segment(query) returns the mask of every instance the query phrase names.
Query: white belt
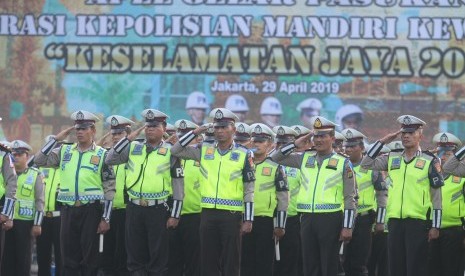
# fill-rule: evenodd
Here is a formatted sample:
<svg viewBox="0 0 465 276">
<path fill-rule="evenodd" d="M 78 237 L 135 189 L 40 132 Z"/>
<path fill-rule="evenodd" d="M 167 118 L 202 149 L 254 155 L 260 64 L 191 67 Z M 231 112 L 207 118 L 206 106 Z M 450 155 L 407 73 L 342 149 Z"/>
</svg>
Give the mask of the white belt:
<svg viewBox="0 0 465 276">
<path fill-rule="evenodd" d="M 52 217 L 59 217 L 60 215 L 60 211 L 49 211 L 45 212 L 45 217 L 51 218 Z"/>
<path fill-rule="evenodd" d="M 165 204 L 166 202 L 166 200 L 165 199 L 157 200 L 137 199 L 131 199 L 131 201 L 133 204 L 145 207 L 153 206 L 161 204 Z"/>
</svg>

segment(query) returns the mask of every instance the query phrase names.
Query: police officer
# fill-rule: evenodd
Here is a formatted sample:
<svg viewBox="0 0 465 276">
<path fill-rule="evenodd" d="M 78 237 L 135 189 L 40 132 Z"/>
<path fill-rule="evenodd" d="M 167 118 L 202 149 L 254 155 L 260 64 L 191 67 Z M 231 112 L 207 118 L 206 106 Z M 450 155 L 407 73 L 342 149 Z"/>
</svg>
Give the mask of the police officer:
<svg viewBox="0 0 465 276">
<path fill-rule="evenodd" d="M 348 105 L 343 105 L 336 113 L 335 119 L 336 123 L 340 126 L 340 129 L 350 128 L 354 128 L 355 129 L 360 130 L 363 122 L 363 111 L 357 105 L 351 104 L 346 104 Z"/>
<path fill-rule="evenodd" d="M 13 159 L 11 153 L 11 149 L 6 142 L 0 142 L 0 206 L 1 210 L 0 217 L 0 222 L 2 223 L 2 227 L 0 227 L 0 270 L 1 268 L 1 262 L 3 254 L 4 244 L 4 237 L 5 231 L 11 229 L 13 226 L 13 212 L 15 201 L 15 197 L 17 186 L 17 177 L 15 172 Z"/>
<path fill-rule="evenodd" d="M 430 248 L 430 276 L 454 276 L 463 275 L 464 269 L 464 255 L 463 242 L 465 237 L 463 227 L 465 223 L 465 212 L 464 208 L 465 201 L 463 193 L 465 182 L 465 178 L 444 172 L 444 185 L 441 189 L 442 197 L 442 218 L 441 231 L 438 239 L 432 242 Z M 443 164 L 454 155 L 457 150 L 462 144 L 460 140 L 455 135 L 445 132 L 434 134 L 433 141 L 437 146 L 436 151 Z"/>
<path fill-rule="evenodd" d="M 20 140 L 16 140 L 11 143 L 14 157 L 14 163 L 15 169 L 18 174 L 18 191 L 16 195 L 16 199 L 14 211 L 14 227 L 5 234 L 5 251 L 9 253 L 3 257 L 3 262 L 1 274 L 7 276 L 30 276 L 32 248 L 32 237 L 38 237 L 41 233 L 41 225 L 43 217 L 44 197 L 44 189 L 43 178 L 39 170 L 35 168 L 30 168 L 27 166 L 29 155 L 32 149 L 28 144 Z"/>
<path fill-rule="evenodd" d="M 238 118 L 238 122 L 245 122 L 249 108 L 247 101 L 242 95 L 235 94 L 228 97 L 225 103 L 225 108 L 233 112 Z"/>
<path fill-rule="evenodd" d="M 184 191 L 185 195 L 181 212 L 181 217 L 177 228 L 170 231 L 170 243 L 168 271 L 169 276 L 200 276 L 200 237 L 199 233 L 201 208 L 200 205 L 200 165 L 199 161 L 191 160 L 181 160 L 182 165 L 184 172 Z M 190 121 L 181 119 L 174 123 L 178 131 L 176 136 L 181 137 L 188 132 L 195 129 L 199 126 Z M 197 147 L 196 140 L 193 140 L 189 146 Z"/>
<path fill-rule="evenodd" d="M 349 158 L 353 166 L 354 172 L 357 177 L 357 185 L 358 195 L 357 214 L 352 238 L 345 251 L 344 270 L 346 276 L 368 276 L 367 264 L 370 252 L 372 239 L 371 235 L 373 223 L 376 219 L 376 224 L 375 229 L 376 233 L 380 233 L 384 231 L 384 216 L 387 199 L 387 192 L 385 187 L 383 187 L 383 178 L 380 172 L 371 170 L 361 169 L 360 164 L 363 157 L 364 147 L 364 139 L 368 138 L 362 133 L 352 128 L 348 128 L 341 131 L 342 135 L 347 139 L 344 143 L 345 151 Z M 380 215 L 375 219 L 376 213 Z"/>
<path fill-rule="evenodd" d="M 428 242 L 435 239 L 439 236 L 439 229 L 441 225 L 441 187 L 443 183 L 439 159 L 433 154 L 420 149 L 420 143 L 425 122 L 418 118 L 411 115 L 402 115 L 396 121 L 402 125 L 400 130 L 390 134 L 377 141 L 364 158 L 361 165 L 362 169 L 371 169 L 381 171 L 387 171 L 389 175 L 389 198 L 387 206 L 387 214 L 389 234 L 388 239 L 388 251 L 389 267 L 391 275 L 406 275 L 410 276 L 427 275 L 428 267 L 425 263 L 428 253 Z M 402 143 L 405 148 L 404 152 L 391 152 L 388 156 L 384 155 L 378 156 L 384 144 L 389 143 L 395 139 L 401 133 Z"/>
<path fill-rule="evenodd" d="M 335 140 L 333 144 L 333 149 L 338 153 L 343 153 L 344 151 L 344 143 L 346 140 L 345 136 L 340 133 L 341 132 L 335 131 Z"/>
<path fill-rule="evenodd" d="M 205 117 L 206 111 L 209 107 L 205 94 L 203 92 L 195 91 L 188 95 L 188 97 L 185 106 L 186 109 L 188 114 L 193 122 L 197 124 L 203 124 Z"/>
<path fill-rule="evenodd" d="M 220 275 L 227 276 L 232 275 L 239 276 L 241 233 L 248 233 L 252 231 L 253 211 L 253 195 L 255 178 L 253 164 L 253 156 L 251 152 L 242 147 L 237 147 L 233 140 L 235 129 L 234 123 L 238 120 L 237 116 L 229 110 L 222 108 L 216 108 L 209 113 L 213 119 L 216 144 L 210 144 L 205 143 L 199 148 L 188 147 L 189 143 L 198 135 L 207 129 L 203 127 L 187 133 L 174 145 L 172 150 L 173 154 L 182 158 L 200 161 L 202 178 L 201 185 L 201 220 L 200 231 L 201 253 L 201 276 Z"/>
<path fill-rule="evenodd" d="M 102 263 L 100 267 L 101 275 L 128 275 L 128 272 L 126 264 L 127 258 L 125 243 L 126 199 L 125 187 L 126 181 L 126 164 L 120 164 L 113 167 L 115 175 L 116 186 L 116 190 L 113 202 L 113 206 L 110 230 L 106 233 L 103 248 Z M 110 125 L 110 129 L 112 145 L 114 145 L 132 132 L 131 126 L 136 123 L 125 117 L 118 115 L 112 115 L 106 118 L 106 122 Z"/>
<path fill-rule="evenodd" d="M 256 176 L 254 194 L 254 226 L 250 234 L 245 235 L 242 242 L 242 251 L 241 276 L 266 275 L 272 275 L 273 270 L 274 242 L 270 237 L 274 237 L 276 242 L 285 235 L 285 224 L 289 199 L 288 186 L 284 170 L 284 168 L 273 161 L 268 157 L 268 153 L 273 147 L 274 132 L 265 124 L 257 123 L 250 126 L 251 130 L 252 146 L 254 150 L 255 176 Z"/>
<path fill-rule="evenodd" d="M 260 113 L 262 122 L 271 128 L 280 124 L 281 117 L 283 113 L 280 101 L 277 98 L 273 97 L 268 97 L 263 100 L 263 101 L 260 108 Z"/>
<path fill-rule="evenodd" d="M 165 132 L 167 115 L 160 111 L 153 109 L 145 109 L 141 114 L 146 121 L 145 125 L 119 141 L 110 151 L 105 162 L 110 165 L 117 165 L 127 163 L 126 178 L 126 187 L 129 200 L 126 209 L 126 246 L 128 259 L 127 264 L 130 275 L 162 275 L 166 274 L 168 262 L 168 235 L 167 228 L 174 228 L 178 225 L 184 193 L 183 171 L 179 159 L 171 155 L 171 145 L 163 141 L 162 137 Z M 140 142 L 133 141 L 143 129 L 145 130 L 146 142 Z M 169 213 L 167 201 L 171 191 L 173 196 L 173 203 L 171 213 Z"/>
<path fill-rule="evenodd" d="M 274 262 L 274 276 L 296 276 L 302 274 L 301 264 L 302 265 L 300 233 L 300 217 L 297 212 L 297 197 L 301 184 L 300 169 L 286 166 L 284 167 L 289 187 L 289 203 L 285 228 L 285 235 L 281 238 L 279 243 L 281 256 L 280 260 Z M 278 150 L 285 145 L 293 142 L 298 135 L 297 129 L 302 136 L 310 132 L 310 130 L 302 126 L 295 126 L 289 127 L 281 125 L 273 128 L 273 132 L 275 133 L 276 150 Z M 310 142 L 307 148 L 310 148 Z"/>
<path fill-rule="evenodd" d="M 45 186 L 44 216 L 41 227 L 42 231 L 41 235 L 36 238 L 37 253 L 38 275 L 43 276 L 51 275 L 52 253 L 52 247 L 55 266 L 55 275 L 62 275 L 63 267 L 63 263 L 60 246 L 60 231 L 61 219 L 60 212 L 61 204 L 56 200 L 56 196 L 59 190 L 60 176 L 59 170 L 52 168 L 40 167 L 39 169 L 43 175 Z M 49 142 L 53 138 L 52 134 L 46 137 L 45 142 Z M 62 143 L 57 143 L 58 148 Z"/>
<path fill-rule="evenodd" d="M 247 148 L 250 146 L 251 138 L 250 134 L 250 130 L 251 130 L 249 125 L 242 122 L 237 122 L 236 124 L 235 122 L 236 131 L 234 137 L 234 141 L 236 144 L 241 145 Z"/>
<path fill-rule="evenodd" d="M 296 109 L 300 114 L 300 119 L 303 125 L 307 127 L 312 127 L 312 122 L 313 122 L 312 118 L 319 115 L 322 108 L 322 104 L 320 100 L 316 98 L 309 98 L 299 103 L 299 104 Z"/>
<path fill-rule="evenodd" d="M 177 128 L 173 125 L 169 123 L 167 123 L 166 128 L 166 132 L 165 130 L 166 136 L 167 138 L 172 137 L 176 137 Z"/>
<path fill-rule="evenodd" d="M 84 110 L 80 110 L 70 114 L 76 125 L 62 131 L 44 145 L 41 151 L 37 153 L 34 161 L 38 167 L 52 167 L 60 169 L 60 178 L 67 181 L 61 181 L 57 200 L 62 203 L 61 212 L 61 230 L 60 234 L 61 248 L 65 275 L 94 275 L 98 269 L 99 234 L 104 234 L 109 230 L 112 205 L 115 189 L 114 173 L 112 168 L 104 164 L 104 160 L 107 153 L 105 149 L 95 144 L 94 139 L 96 131 L 95 122 L 99 120 L 94 114 Z M 77 143 L 71 144 L 65 144 L 55 149 L 56 143 L 64 140 L 73 129 L 76 133 Z"/>
<path fill-rule="evenodd" d="M 283 147 L 272 155 L 272 159 L 283 165 L 300 168 L 303 181 L 297 199 L 297 211 L 303 213 L 301 217 L 301 233 L 304 271 L 304 275 L 324 276 L 329 275 L 333 276 L 337 274 L 338 260 L 338 252 L 342 241 L 347 242 L 351 239 L 353 222 L 355 215 L 355 179 L 350 162 L 346 157 L 334 152 L 333 148 L 335 124 L 323 117 L 317 116 L 314 121 L 313 132 L 301 137 L 294 142 Z M 313 133 L 314 151 L 307 151 L 303 154 L 292 154 L 293 150 L 307 145 L 306 140 L 310 139 Z"/>
</svg>

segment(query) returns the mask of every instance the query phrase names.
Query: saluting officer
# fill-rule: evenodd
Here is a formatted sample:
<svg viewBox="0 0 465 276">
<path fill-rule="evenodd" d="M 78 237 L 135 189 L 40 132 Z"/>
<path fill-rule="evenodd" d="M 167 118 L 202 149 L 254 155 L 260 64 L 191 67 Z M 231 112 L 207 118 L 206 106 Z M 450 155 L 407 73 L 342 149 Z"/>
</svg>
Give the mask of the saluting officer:
<svg viewBox="0 0 465 276">
<path fill-rule="evenodd" d="M 2 227 L 0 227 L 0 270 L 1 268 L 1 262 L 3 254 L 4 244 L 4 237 L 5 231 L 11 229 L 13 226 L 13 212 L 15 201 L 15 197 L 17 186 L 17 179 L 10 147 L 6 143 L 0 143 L 0 206 L 1 210 L 0 217 L 0 222 L 2 223 Z"/>
<path fill-rule="evenodd" d="M 57 202 L 56 197 L 59 190 L 60 178 L 59 168 L 50 168 L 40 167 L 39 169 L 44 177 L 45 187 L 45 195 L 44 216 L 41 228 L 42 228 L 42 234 L 36 238 L 37 252 L 38 276 L 44 276 L 51 275 L 52 249 L 53 247 L 53 252 L 55 267 L 55 274 L 61 276 L 63 269 L 63 261 L 61 256 L 60 241 L 60 233 L 61 221 L 60 210 L 61 206 L 60 202 Z M 49 140 L 53 138 L 53 134 L 46 137 L 45 142 L 49 142 Z M 56 147 L 62 146 L 61 143 L 57 143 Z"/>
<path fill-rule="evenodd" d="M 344 149 L 343 144 L 346 140 L 345 136 L 341 133 L 337 131 L 335 131 L 335 140 L 333 144 L 333 148 L 336 153 L 340 153 L 344 152 Z"/>
<path fill-rule="evenodd" d="M 290 196 L 285 229 L 285 234 L 280 240 L 280 249 L 281 257 L 279 261 L 275 261 L 274 266 L 274 276 L 297 276 L 302 274 L 302 264 L 300 232 L 300 217 L 297 211 L 297 197 L 301 184 L 301 178 L 300 169 L 286 166 L 284 167 L 289 187 L 289 196 Z M 287 144 L 292 143 L 299 134 L 302 135 L 308 134 L 310 130 L 302 126 L 297 125 L 290 127 L 281 125 L 273 128 L 275 134 L 276 150 L 278 150 Z M 310 140 L 307 140 L 309 145 L 304 148 L 309 149 L 311 145 Z"/>
<path fill-rule="evenodd" d="M 201 208 L 200 205 L 201 200 L 200 193 L 200 165 L 199 161 L 191 160 L 181 160 L 184 173 L 184 191 L 185 195 L 181 212 L 181 217 L 177 228 L 170 231 L 170 243 L 168 271 L 168 276 L 200 276 L 200 237 L 199 233 Z M 195 129 L 199 126 L 189 120 L 179 120 L 174 123 L 177 129 L 177 136 L 181 137 L 190 131 Z M 193 140 L 189 146 L 196 147 L 201 146 L 196 144 L 197 140 Z"/>
<path fill-rule="evenodd" d="M 465 187 L 465 175 L 457 176 L 444 171 L 444 185 L 441 189 L 442 197 L 442 219 L 440 235 L 438 239 L 433 241 L 430 248 L 430 276 L 454 276 L 463 275 L 464 271 L 464 255 L 463 242 L 465 237 L 465 233 L 463 228 L 465 224 L 465 200 L 463 190 Z M 433 141 L 437 146 L 436 151 L 443 164 L 450 158 L 454 158 L 454 154 L 462 144 L 460 140 L 455 135 L 445 132 L 435 134 Z"/>
<path fill-rule="evenodd" d="M 251 130 L 249 125 L 241 122 L 237 122 L 236 124 L 235 122 L 236 131 L 234 137 L 234 142 L 247 148 L 251 147 L 250 146 L 251 141 L 250 130 Z"/>
<path fill-rule="evenodd" d="M 441 224 L 441 187 L 444 183 L 439 160 L 434 154 L 420 149 L 420 142 L 423 136 L 423 127 L 426 123 L 418 118 L 411 115 L 403 115 L 396 120 L 402 126 L 399 131 L 389 134 L 377 141 L 363 159 L 361 164 L 362 168 L 388 172 L 389 177 L 388 182 L 389 197 L 387 207 L 388 231 L 388 252 L 389 266 L 391 275 L 406 275 L 410 276 L 427 275 L 428 267 L 425 263 L 428 256 L 428 242 L 438 237 Z M 401 152 L 391 152 L 387 155 L 378 156 L 384 145 L 394 140 L 400 133 L 405 150 Z"/>
<path fill-rule="evenodd" d="M 80 110 L 71 114 L 71 119 L 75 120 L 75 125 L 62 131 L 47 142 L 42 149 L 35 157 L 35 164 L 40 167 L 53 167 L 59 169 L 61 181 L 57 200 L 62 203 L 61 212 L 61 248 L 65 275 L 93 275 L 97 273 L 98 265 L 99 234 L 103 234 L 109 231 L 112 202 L 115 191 L 114 173 L 112 168 L 104 164 L 104 160 L 107 153 L 105 149 L 95 144 L 94 139 L 96 131 L 95 122 L 99 120 L 95 115 L 87 111 Z M 56 143 L 64 140 L 73 129 L 76 133 L 77 143 L 71 144 L 64 144 L 60 147 L 55 148 Z"/>
<path fill-rule="evenodd" d="M 100 268 L 103 275 L 128 275 L 127 264 L 126 266 L 127 258 L 125 243 L 126 200 L 126 192 L 125 188 L 126 180 L 126 164 L 120 164 L 113 167 L 116 183 L 116 190 L 113 202 L 113 206 L 111 223 L 111 227 L 105 236 L 103 248 L 102 263 Z M 110 125 L 110 130 L 112 145 L 114 145 L 132 132 L 131 126 L 136 123 L 125 117 L 118 115 L 112 115 L 106 118 L 106 122 Z"/>
<path fill-rule="evenodd" d="M 340 240 L 346 242 L 350 240 L 352 235 L 352 229 L 355 213 L 355 177 L 349 159 L 333 151 L 335 124 L 322 116 L 315 116 L 313 124 L 314 128 L 313 132 L 299 138 L 293 143 L 286 145 L 272 155 L 272 159 L 283 165 L 300 168 L 303 181 L 297 199 L 297 210 L 302 213 L 301 218 L 301 232 L 303 259 L 303 267 L 304 275 L 325 276 L 329 275 L 333 276 L 337 274 Z M 296 148 L 306 147 L 313 133 L 314 150 L 307 151 L 303 154 L 291 153 Z"/>
<path fill-rule="evenodd" d="M 252 229 L 253 213 L 254 173 L 253 156 L 251 152 L 242 147 L 237 147 L 233 140 L 235 129 L 234 123 L 237 119 L 236 115 L 229 110 L 222 108 L 217 108 L 209 112 L 214 121 L 215 144 L 204 143 L 200 148 L 188 147 L 189 143 L 206 128 L 202 127 L 187 133 L 172 147 L 173 154 L 185 159 L 192 159 L 200 162 L 202 178 L 201 185 L 201 220 L 200 231 L 201 253 L 201 276 L 220 275 L 227 276 L 232 275 L 239 276 L 240 261 L 241 233 L 249 233 Z"/>
<path fill-rule="evenodd" d="M 367 264 L 370 252 L 372 240 L 371 234 L 374 220 L 376 221 L 375 232 L 380 233 L 384 231 L 384 221 L 387 198 L 387 191 L 383 184 L 383 178 L 380 172 L 361 168 L 359 163 L 362 161 L 364 149 L 364 139 L 368 139 L 365 135 L 356 129 L 348 128 L 341 131 L 341 134 L 345 136 L 346 140 L 344 143 L 345 151 L 353 165 L 353 169 L 357 179 L 358 196 L 357 213 L 352 239 L 346 248 L 344 264 L 345 276 L 368 276 Z"/>
<path fill-rule="evenodd" d="M 169 255 L 167 250 L 169 245 L 167 228 L 175 228 L 178 224 L 183 202 L 184 190 L 183 172 L 179 159 L 171 155 L 171 145 L 162 140 L 165 131 L 167 115 L 160 111 L 153 109 L 146 109 L 141 114 L 145 119 L 145 125 L 119 141 L 109 152 L 105 162 L 110 165 L 127 164 L 126 177 L 126 188 L 129 199 L 126 209 L 126 246 L 128 259 L 127 264 L 130 275 L 166 275 Z M 145 130 L 146 142 L 132 141 L 139 135 L 142 130 Z M 173 206 L 170 214 L 167 201 L 172 190 L 173 196 Z"/>
<path fill-rule="evenodd" d="M 251 232 L 243 237 L 242 244 L 241 276 L 268 275 L 273 275 L 274 241 L 269 237 L 273 237 L 277 240 L 281 239 L 285 233 L 285 226 L 287 211 L 289 200 L 288 186 L 283 166 L 276 163 L 268 157 L 268 153 L 273 147 L 274 132 L 264 124 L 259 123 L 250 125 L 251 131 L 252 146 L 254 150 L 255 173 L 254 206 L 254 226 Z"/>
<path fill-rule="evenodd" d="M 18 183 L 14 213 L 14 227 L 5 234 L 5 251 L 8 252 L 3 258 L 3 262 L 1 275 L 8 276 L 30 276 L 32 248 L 32 237 L 38 237 L 41 233 L 41 225 L 43 217 L 44 197 L 44 187 L 43 178 L 39 170 L 35 168 L 29 168 L 27 164 L 30 152 L 33 150 L 28 144 L 20 140 L 16 140 L 11 143 L 14 160 L 15 169 L 18 174 Z"/>
</svg>

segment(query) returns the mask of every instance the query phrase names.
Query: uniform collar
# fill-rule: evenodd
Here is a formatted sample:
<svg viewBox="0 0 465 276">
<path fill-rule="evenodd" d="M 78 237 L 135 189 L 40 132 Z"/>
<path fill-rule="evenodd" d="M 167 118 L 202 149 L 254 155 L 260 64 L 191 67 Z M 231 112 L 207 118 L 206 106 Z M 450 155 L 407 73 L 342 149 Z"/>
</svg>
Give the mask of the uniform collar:
<svg viewBox="0 0 465 276">
<path fill-rule="evenodd" d="M 95 151 L 96 147 L 97 146 L 95 142 L 93 141 L 91 145 L 87 150 L 81 152 L 94 151 Z M 78 143 L 75 143 L 73 147 L 73 150 L 77 150 L 80 151 L 78 145 Z"/>
</svg>

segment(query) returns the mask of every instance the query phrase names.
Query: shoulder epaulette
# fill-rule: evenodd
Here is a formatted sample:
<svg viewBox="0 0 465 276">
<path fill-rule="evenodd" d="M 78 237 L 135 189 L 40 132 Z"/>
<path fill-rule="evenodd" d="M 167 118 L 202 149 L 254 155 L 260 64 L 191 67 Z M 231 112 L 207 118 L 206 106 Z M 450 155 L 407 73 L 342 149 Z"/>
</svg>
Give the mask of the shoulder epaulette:
<svg viewBox="0 0 465 276">
<path fill-rule="evenodd" d="M 434 159 L 438 158 L 435 154 L 428 150 L 424 151 L 422 151 L 422 155 L 423 154 L 432 159 Z"/>
</svg>

